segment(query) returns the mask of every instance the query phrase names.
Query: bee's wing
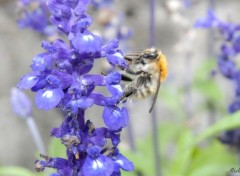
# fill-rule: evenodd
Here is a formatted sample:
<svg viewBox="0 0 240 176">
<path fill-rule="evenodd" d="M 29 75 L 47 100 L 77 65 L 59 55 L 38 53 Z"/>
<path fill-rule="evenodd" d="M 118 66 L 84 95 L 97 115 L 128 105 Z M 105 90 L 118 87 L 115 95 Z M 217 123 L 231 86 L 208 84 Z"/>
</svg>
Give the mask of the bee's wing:
<svg viewBox="0 0 240 176">
<path fill-rule="evenodd" d="M 128 61 L 130 65 L 131 64 L 137 64 L 141 62 L 141 53 L 143 52 L 138 51 L 140 52 L 132 52 L 124 56 L 124 59 Z"/>
<path fill-rule="evenodd" d="M 161 83 L 160 77 L 161 75 L 160 74 L 162 73 L 159 72 L 157 85 L 157 89 L 155 94 L 153 100 L 151 107 L 149 111 L 149 113 L 151 113 L 156 102 L 157 98 Z"/>
</svg>

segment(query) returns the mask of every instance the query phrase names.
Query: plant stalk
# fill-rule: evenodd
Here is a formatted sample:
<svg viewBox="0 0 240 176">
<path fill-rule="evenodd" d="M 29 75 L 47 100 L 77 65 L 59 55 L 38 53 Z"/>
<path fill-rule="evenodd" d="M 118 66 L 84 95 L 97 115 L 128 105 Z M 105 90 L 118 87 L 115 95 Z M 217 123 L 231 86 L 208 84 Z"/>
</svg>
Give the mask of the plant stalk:
<svg viewBox="0 0 240 176">
<path fill-rule="evenodd" d="M 159 148 L 159 143 L 158 139 L 159 139 L 157 128 L 157 115 L 156 108 L 155 108 L 154 108 L 151 114 L 151 121 L 153 137 L 153 147 L 155 159 L 155 168 L 156 176 L 161 176 L 161 170 L 160 155 L 159 151 L 160 147 Z M 155 4 L 156 6 L 155 0 L 150 0 L 150 29 L 149 31 L 150 35 L 150 39 L 149 43 L 150 47 L 154 47 L 155 43 Z M 156 105 L 154 106 L 156 107 Z"/>
<path fill-rule="evenodd" d="M 45 154 L 46 154 L 46 152 L 43 141 L 38 128 L 33 118 L 32 117 L 28 117 L 27 119 L 26 117 L 26 122 L 30 130 L 33 137 L 35 143 L 40 153 Z"/>
</svg>

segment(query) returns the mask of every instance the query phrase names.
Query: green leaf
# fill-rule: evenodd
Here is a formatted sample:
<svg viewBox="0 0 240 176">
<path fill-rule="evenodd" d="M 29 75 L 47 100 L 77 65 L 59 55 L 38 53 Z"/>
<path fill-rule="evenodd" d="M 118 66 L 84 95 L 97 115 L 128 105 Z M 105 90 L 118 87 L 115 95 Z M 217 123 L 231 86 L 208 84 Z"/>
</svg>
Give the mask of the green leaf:
<svg viewBox="0 0 240 176">
<path fill-rule="evenodd" d="M 49 146 L 49 155 L 52 157 L 59 157 L 66 158 L 66 149 L 64 145 L 62 144 L 60 140 L 56 138 L 52 138 L 52 139 Z"/>
<path fill-rule="evenodd" d="M 181 132 L 179 136 L 179 141 L 177 142 L 177 146 L 176 150 L 175 159 L 170 167 L 169 176 L 175 175 L 182 176 L 186 176 L 192 163 L 194 168 L 193 170 L 196 175 L 202 173 L 202 175 L 211 176 L 211 174 L 206 174 L 207 172 L 214 172 L 212 175 L 217 175 L 218 171 L 213 171 L 218 168 L 222 168 L 222 172 L 226 170 L 229 167 L 233 165 L 237 161 L 234 161 L 234 157 L 230 156 L 226 150 L 224 150 L 218 146 L 216 147 L 216 145 L 214 149 L 208 148 L 207 147 L 205 151 L 199 150 L 198 152 L 198 148 L 197 144 L 202 141 L 208 138 L 218 134 L 223 131 L 232 129 L 240 127 L 240 112 L 230 115 L 228 115 L 209 127 L 199 135 L 196 137 L 193 136 L 191 130 L 185 130 L 185 132 Z M 224 159 L 226 161 L 220 161 Z M 196 156 L 196 152 L 197 154 L 199 156 Z M 227 167 L 222 167 L 225 165 Z M 221 149 L 216 148 L 219 147 Z M 192 176 L 191 174 L 188 176 Z M 218 154 L 221 153 L 221 155 Z"/>
<path fill-rule="evenodd" d="M 3 166 L 5 167 L 0 167 L 0 176 L 34 176 L 34 175 L 36 176 L 37 174 L 30 171 L 24 168 L 15 166 Z"/>
<path fill-rule="evenodd" d="M 193 139 L 194 138 L 190 129 L 186 128 L 179 132 L 178 140 L 176 144 L 176 153 L 175 153 L 173 162 L 170 164 L 168 173 L 166 174 L 169 176 L 185 176 L 185 174 L 189 166 L 190 161 L 191 163 L 192 151 L 195 148 L 188 148 L 189 145 Z"/>
<path fill-rule="evenodd" d="M 209 127 L 199 135 L 195 138 L 192 144 L 193 145 L 195 145 L 204 140 L 208 138 L 218 134 L 224 131 L 232 129 L 240 128 L 240 112 L 236 112 L 236 113 L 228 115 L 227 115 L 218 121 L 214 124 Z"/>
<path fill-rule="evenodd" d="M 158 129 L 159 143 L 160 149 L 159 147 L 160 153 L 161 161 L 161 170 L 164 176 L 168 175 L 172 176 L 170 166 L 171 157 L 175 157 L 174 152 L 169 158 L 170 147 L 173 151 L 176 141 L 178 141 L 179 145 L 179 151 L 177 156 L 180 156 L 179 160 L 175 164 L 176 168 L 179 163 L 184 164 L 182 160 L 184 157 L 187 161 L 186 155 L 182 156 L 181 150 L 186 148 L 186 145 L 190 143 L 192 137 L 190 130 L 186 128 L 186 126 L 181 124 L 174 121 L 175 122 L 162 123 Z M 152 135 L 143 139 L 137 143 L 137 152 L 133 152 L 120 149 L 123 154 L 135 164 L 135 170 L 139 172 L 143 175 L 156 175 L 155 170 L 154 156 L 153 149 L 153 140 Z M 128 173 L 122 172 L 123 176 L 134 176 L 138 174 L 132 172 Z M 176 174 L 178 172 L 176 169 Z M 191 137 L 189 140 L 189 136 Z M 177 169 L 180 170 L 182 168 Z M 186 168 L 187 166 L 186 161 Z"/>
<path fill-rule="evenodd" d="M 192 173 L 186 176 L 216 176 L 220 175 L 222 176 L 226 174 L 232 167 L 233 169 L 233 166 L 229 164 L 228 165 L 215 162 L 216 163 L 211 163 L 207 162 L 207 165 L 203 166 L 205 167 L 200 167 L 196 168 L 196 170 Z"/>
<path fill-rule="evenodd" d="M 202 175 L 207 176 L 218 175 L 222 175 L 227 172 L 231 168 L 235 166 L 237 167 L 237 158 L 235 154 L 230 152 L 227 147 L 222 144 L 217 140 L 215 140 L 206 146 L 201 148 L 197 147 L 194 153 L 191 164 L 188 169 L 188 173 L 187 176 L 200 176 Z"/>
<path fill-rule="evenodd" d="M 139 148 L 138 152 L 126 151 L 121 150 L 121 153 L 125 156 L 131 161 L 134 163 L 134 172 L 129 172 L 121 171 L 122 176 L 133 176 L 137 175 L 136 172 L 142 173 L 142 175 L 155 175 L 155 171 L 154 167 L 155 167 L 154 163 L 153 152 L 151 150 L 148 152 L 152 154 L 148 155 L 144 152 L 142 152 Z"/>
</svg>

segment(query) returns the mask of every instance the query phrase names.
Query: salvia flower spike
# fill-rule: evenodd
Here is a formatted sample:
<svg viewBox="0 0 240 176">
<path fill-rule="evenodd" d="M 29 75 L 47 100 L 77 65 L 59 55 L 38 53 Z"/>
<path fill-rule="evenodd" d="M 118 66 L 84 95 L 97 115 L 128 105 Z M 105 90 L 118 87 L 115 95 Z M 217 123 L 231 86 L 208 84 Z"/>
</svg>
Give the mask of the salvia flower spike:
<svg viewBox="0 0 240 176">
<path fill-rule="evenodd" d="M 121 77 L 120 73 L 116 72 L 111 72 L 106 75 L 88 73 L 94 66 L 95 59 L 106 58 L 109 63 L 113 66 L 127 67 L 122 52 L 118 47 L 118 41 L 114 40 L 104 43 L 100 37 L 92 33 L 88 28 L 94 20 L 86 13 L 90 0 L 80 0 L 76 1 L 68 0 L 63 1 L 55 0 L 48 0 L 46 4 L 50 11 L 51 15 L 50 20 L 62 33 L 66 35 L 68 42 L 60 39 L 50 42 L 46 41 L 42 42 L 42 47 L 46 51 L 34 57 L 31 64 L 32 72 L 24 75 L 17 86 L 22 89 L 30 89 L 36 93 L 35 98 L 35 103 L 37 107 L 46 111 L 57 108 L 65 112 L 66 116 L 60 127 L 51 129 L 51 137 L 59 138 L 66 147 L 67 158 L 54 158 L 45 155 L 41 155 L 43 160 L 36 160 L 36 171 L 42 171 L 47 167 L 55 168 L 57 172 L 50 175 L 55 176 L 64 176 L 68 175 L 79 176 L 114 176 L 121 175 L 120 169 L 131 171 L 134 169 L 132 161 L 130 161 L 119 152 L 118 145 L 120 142 L 120 133 L 122 129 L 127 126 L 128 120 L 128 113 L 125 107 L 119 107 L 116 105 L 123 92 L 120 85 Z M 103 106 L 103 112 L 102 117 L 107 127 L 96 128 L 90 120 L 86 120 L 85 111 L 91 108 L 94 105 Z M 102 93 L 94 91 L 96 86 L 106 87 L 110 95 L 105 97 Z M 109 140 L 112 144 L 107 144 Z"/>
</svg>

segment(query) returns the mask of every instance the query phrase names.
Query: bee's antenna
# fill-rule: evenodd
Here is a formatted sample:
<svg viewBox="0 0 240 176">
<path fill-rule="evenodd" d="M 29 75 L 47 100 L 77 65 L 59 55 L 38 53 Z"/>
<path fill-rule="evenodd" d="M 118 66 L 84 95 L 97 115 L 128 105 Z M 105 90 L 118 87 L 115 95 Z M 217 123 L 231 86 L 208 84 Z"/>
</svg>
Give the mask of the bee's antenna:
<svg viewBox="0 0 240 176">
<path fill-rule="evenodd" d="M 135 49 L 128 51 L 131 53 L 141 53 L 146 49 L 141 48 L 139 49 Z"/>
<path fill-rule="evenodd" d="M 145 48 L 139 48 L 131 50 L 134 51 L 138 51 L 143 52 L 141 51 L 145 50 Z"/>
</svg>

